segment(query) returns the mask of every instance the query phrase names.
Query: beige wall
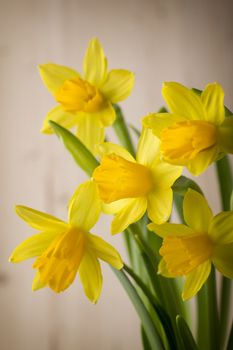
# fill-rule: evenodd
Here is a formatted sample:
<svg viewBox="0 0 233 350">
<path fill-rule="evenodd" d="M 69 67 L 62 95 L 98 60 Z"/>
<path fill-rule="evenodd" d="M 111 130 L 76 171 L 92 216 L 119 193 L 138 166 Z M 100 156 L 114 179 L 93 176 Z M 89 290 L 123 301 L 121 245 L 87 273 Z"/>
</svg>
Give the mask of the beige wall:
<svg viewBox="0 0 233 350">
<path fill-rule="evenodd" d="M 233 55 L 232 1 L 136 0 L 101 1 L 43 0 L 38 1 L 22 0 L 0 0 L 0 85 L 1 91 L 0 116 L 1 120 L 0 137 L 1 152 L 0 213 L 1 230 L 0 249 L 0 349 L 5 350 L 88 350 L 94 348 L 98 350 L 141 350 L 138 321 L 133 308 L 108 266 L 104 266 L 104 289 L 98 304 L 94 307 L 85 299 L 78 281 L 64 294 L 56 295 L 46 289 L 35 293 L 31 293 L 32 261 L 13 266 L 7 262 L 11 250 L 23 239 L 33 233 L 13 212 L 14 203 L 23 204 L 52 213 L 65 219 L 66 215 L 65 207 L 76 186 L 86 178 L 75 165 L 69 155 L 55 137 L 42 136 L 39 132 L 44 115 L 54 103 L 40 81 L 36 68 L 36 64 L 52 61 L 80 69 L 83 56 L 88 40 L 94 36 L 98 36 L 104 46 L 111 68 L 128 68 L 136 72 L 136 85 L 132 96 L 122 104 L 129 122 L 139 125 L 140 118 L 150 111 L 155 111 L 163 103 L 160 94 L 161 83 L 165 80 L 175 80 L 188 85 L 203 88 L 206 83 L 217 80 L 222 84 L 226 92 L 226 102 L 231 109 L 233 105 L 232 59 Z M 212 204 L 218 210 L 219 205 L 213 190 L 216 186 L 213 169 L 210 168 L 199 180 Z M 121 236 L 110 237 L 106 224 L 103 219 L 94 232 L 102 234 L 125 255 Z"/>
</svg>

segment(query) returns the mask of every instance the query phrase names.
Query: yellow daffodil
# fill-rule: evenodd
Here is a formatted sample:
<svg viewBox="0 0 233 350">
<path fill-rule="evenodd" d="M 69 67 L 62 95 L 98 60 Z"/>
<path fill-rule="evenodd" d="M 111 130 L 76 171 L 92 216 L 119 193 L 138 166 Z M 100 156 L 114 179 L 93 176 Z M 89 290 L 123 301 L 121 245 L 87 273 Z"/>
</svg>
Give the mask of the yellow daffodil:
<svg viewBox="0 0 233 350">
<path fill-rule="evenodd" d="M 154 134 L 161 139 L 161 151 L 163 159 L 171 164 L 182 165 L 186 166 L 192 174 L 197 175 L 201 174 L 213 162 L 220 158 L 226 153 L 233 153 L 233 116 L 225 118 L 224 105 L 224 93 L 222 87 L 217 83 L 212 83 L 206 86 L 200 96 L 193 91 L 180 84 L 173 82 L 165 82 L 162 88 L 162 94 L 167 104 L 170 109 L 171 113 L 163 113 L 151 114 L 144 118 L 143 122 L 144 126 L 151 128 Z"/>
<path fill-rule="evenodd" d="M 163 242 L 160 253 L 163 258 L 160 263 L 159 268 L 159 273 L 167 277 L 172 277 L 185 276 L 186 279 L 182 296 L 184 300 L 191 298 L 199 291 L 209 276 L 211 269 L 211 262 L 225 276 L 229 278 L 233 278 L 233 211 L 222 212 L 214 216 L 205 198 L 196 191 L 189 189 L 184 198 L 183 211 L 184 209 L 184 218 L 187 225 L 166 223 L 161 225 L 153 223 L 148 225 L 149 229 L 153 231 L 158 235 L 163 238 Z"/>
<path fill-rule="evenodd" d="M 39 69 L 41 77 L 45 85 L 58 103 L 56 107 L 49 111 L 43 123 L 42 132 L 48 134 L 53 132 L 49 124 L 49 120 L 52 120 L 66 128 L 77 126 L 77 135 L 86 146 L 94 153 L 96 144 L 104 141 L 104 128 L 113 124 L 115 117 L 115 111 L 112 105 L 127 98 L 131 92 L 134 84 L 134 74 L 129 71 L 120 69 L 108 71 L 107 62 L 103 49 L 98 39 L 94 38 L 89 43 L 83 63 L 83 75 L 70 68 L 51 63 L 40 65 Z"/>
<path fill-rule="evenodd" d="M 32 209 L 24 206 L 16 206 L 16 212 L 28 225 L 40 231 L 41 232 L 27 239 L 18 246 L 13 252 L 10 258 L 10 262 L 20 262 L 26 259 L 37 257 L 32 267 L 38 270 L 34 279 L 32 288 L 35 290 L 48 286 L 56 292 L 60 292 L 66 289 L 74 280 L 77 273 L 78 273 L 86 295 L 92 303 L 96 303 L 99 297 L 102 286 L 102 277 L 99 259 L 107 262 L 117 269 L 121 269 L 123 265 L 121 258 L 117 251 L 109 244 L 99 237 L 89 233 L 90 228 L 94 226 L 99 217 L 101 209 L 101 203 L 96 185 L 92 180 L 80 185 L 69 203 L 68 224 L 52 216 Z"/>
<path fill-rule="evenodd" d="M 145 129 L 142 133 L 139 142 L 136 159 L 134 159 L 128 151 L 117 145 L 110 143 L 104 143 L 101 147 L 101 153 L 102 157 L 101 164 L 94 170 L 93 177 L 98 186 L 101 198 L 106 203 L 112 203 L 105 206 L 107 212 L 116 214 L 111 227 L 112 234 L 120 232 L 127 228 L 130 224 L 139 220 L 147 210 L 150 219 L 160 224 L 166 221 L 170 216 L 172 204 L 172 191 L 171 187 L 176 179 L 181 175 L 182 167 L 170 165 L 160 160 L 159 153 L 159 149 L 160 141 L 152 133 L 150 129 Z"/>
</svg>

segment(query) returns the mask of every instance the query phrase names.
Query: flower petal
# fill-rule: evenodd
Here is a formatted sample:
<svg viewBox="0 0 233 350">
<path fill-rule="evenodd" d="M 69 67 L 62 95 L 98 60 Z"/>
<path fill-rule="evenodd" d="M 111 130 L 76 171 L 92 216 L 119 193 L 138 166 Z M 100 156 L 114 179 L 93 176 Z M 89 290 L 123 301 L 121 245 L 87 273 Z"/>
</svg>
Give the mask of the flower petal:
<svg viewBox="0 0 233 350">
<path fill-rule="evenodd" d="M 191 173 L 196 176 L 197 176 L 204 172 L 212 163 L 218 159 L 219 155 L 219 147 L 215 146 L 201 152 L 192 160 L 187 164 L 187 167 L 190 172 Z"/>
<path fill-rule="evenodd" d="M 183 167 L 181 166 L 172 165 L 164 161 L 161 161 L 159 158 L 155 159 L 155 160 L 151 166 L 151 170 L 153 175 L 154 183 L 157 185 L 155 186 L 161 189 L 166 189 L 172 186 L 176 180 L 180 177 L 182 173 Z"/>
<path fill-rule="evenodd" d="M 213 123 L 213 124 L 218 125 L 222 124 L 225 118 L 224 103 L 224 92 L 221 86 L 217 83 L 211 83 L 206 86 L 201 95 L 201 100 L 206 110 L 206 120 Z"/>
<path fill-rule="evenodd" d="M 153 134 L 152 130 L 151 130 L 147 128 L 143 128 L 141 135 L 139 139 L 138 147 L 137 152 L 137 156 L 136 158 L 139 163 L 144 165 L 147 166 L 152 164 L 155 159 L 155 158 L 159 158 L 160 154 L 160 140 L 155 136 Z"/>
<path fill-rule="evenodd" d="M 58 233 L 64 232 L 67 228 L 67 223 L 66 223 L 55 217 L 45 213 L 33 209 L 25 206 L 17 205 L 15 208 L 17 214 L 30 226 L 35 229 L 42 231 L 50 231 Z"/>
<path fill-rule="evenodd" d="M 95 224 L 98 220 L 101 210 L 101 202 L 98 189 L 96 183 L 91 180 L 80 185 L 75 192 L 70 201 L 69 206 L 69 210 L 68 215 L 70 224 L 77 227 L 87 233 Z"/>
<path fill-rule="evenodd" d="M 152 130 L 154 134 L 155 135 L 160 138 L 160 135 L 163 129 L 168 127 L 175 123 L 186 120 L 184 116 L 168 113 L 158 113 L 154 114 L 150 114 L 144 117 L 142 121 L 142 123 L 144 127 L 152 129 Z"/>
<path fill-rule="evenodd" d="M 210 222 L 213 216 L 212 210 L 210 208 L 205 198 L 199 193 L 189 188 L 184 197 L 183 205 L 184 217 L 185 221 L 189 227 L 191 227 L 194 231 L 203 233 L 207 233 Z"/>
<path fill-rule="evenodd" d="M 102 87 L 101 86 L 101 91 L 107 99 L 111 101 L 112 103 L 116 103 L 125 99 L 129 96 L 133 88 L 134 84 L 135 78 L 133 73 L 127 70 L 123 70 L 117 69 L 119 70 L 112 70 L 108 73 L 107 78 Z"/>
<path fill-rule="evenodd" d="M 214 256 L 212 261 L 216 268 L 225 276 L 229 278 L 233 279 L 233 243 L 229 244 L 223 245 L 218 245 L 215 247 Z"/>
<path fill-rule="evenodd" d="M 40 274 L 39 271 L 37 271 L 34 277 L 32 284 L 32 290 L 35 291 L 39 290 L 40 289 L 45 287 L 46 285 L 46 283 L 42 282 L 40 278 Z"/>
<path fill-rule="evenodd" d="M 32 258 L 39 256 L 47 249 L 50 244 L 59 234 L 60 233 L 54 232 L 43 232 L 32 236 L 25 240 L 16 247 L 12 253 L 9 259 L 10 262 L 16 263 Z"/>
<path fill-rule="evenodd" d="M 41 132 L 46 134 L 50 134 L 54 133 L 54 132 L 49 123 L 50 120 L 55 122 L 64 127 L 68 129 L 72 127 L 77 123 L 78 117 L 74 114 L 69 113 L 64 111 L 61 106 L 56 106 L 49 111 L 44 120 L 42 125 Z"/>
<path fill-rule="evenodd" d="M 222 124 L 218 129 L 218 137 L 219 137 L 218 141 L 221 148 L 224 152 L 229 153 L 233 153 L 233 141 L 232 143 L 233 137 L 233 116 L 229 117 L 227 117 Z"/>
<path fill-rule="evenodd" d="M 104 137 L 105 133 L 104 128 L 100 120 L 89 114 L 85 114 L 85 118 L 79 121 L 78 126 L 77 132 L 77 136 L 84 144 L 93 154 L 96 154 L 97 148 L 98 145 L 104 141 Z"/>
<path fill-rule="evenodd" d="M 172 275 L 168 272 L 167 265 L 164 259 L 162 258 L 159 263 L 158 266 L 158 272 L 157 272 L 158 274 L 163 276 L 167 278 L 171 278 L 176 277 Z"/>
<path fill-rule="evenodd" d="M 159 189 L 159 188 L 149 194 L 148 197 L 148 215 L 151 221 L 155 222 L 157 224 L 162 224 L 166 222 L 168 220 L 171 213 L 172 207 L 172 202 L 173 194 L 171 188 L 165 189 Z"/>
<path fill-rule="evenodd" d="M 94 38 L 90 40 L 84 59 L 83 64 L 83 66 L 84 78 L 89 82 L 95 86 L 99 87 L 106 79 L 107 73 L 107 60 L 104 53 L 103 49 L 98 39 Z"/>
<path fill-rule="evenodd" d="M 105 142 L 101 144 L 100 144 L 98 148 L 98 153 L 101 158 L 106 155 L 113 154 L 114 154 L 118 155 L 127 160 L 133 162 L 135 162 L 135 160 L 131 154 L 124 148 L 123 147 L 113 143 L 109 142 Z"/>
<path fill-rule="evenodd" d="M 185 282 L 184 289 L 182 295 L 183 300 L 185 300 L 189 299 L 198 293 L 198 292 L 206 281 L 210 273 L 211 269 L 211 265 L 210 261 L 207 261 L 203 263 L 188 275 Z"/>
<path fill-rule="evenodd" d="M 98 299 L 101 292 L 102 286 L 102 276 L 100 264 L 94 253 L 91 251 L 86 251 L 79 268 L 79 274 L 81 282 L 83 286 L 84 291 L 89 300 L 93 303 L 96 303 Z"/>
<path fill-rule="evenodd" d="M 194 92 L 186 87 L 178 83 L 172 82 L 164 82 L 162 89 L 162 94 L 168 106 L 172 113 L 182 116 L 184 116 L 186 120 L 206 120 L 206 113 L 201 101 L 200 97 Z"/>
<path fill-rule="evenodd" d="M 55 94 L 59 88 L 63 85 L 63 83 L 67 80 L 73 79 L 79 76 L 79 73 L 72 69 L 68 67 L 52 63 L 47 63 L 49 64 L 45 64 L 39 65 L 39 72 L 42 80 L 45 85 L 51 94 L 55 96 Z"/>
<path fill-rule="evenodd" d="M 128 204 L 128 205 L 123 208 L 120 212 L 118 212 L 112 222 L 111 227 L 111 234 L 115 234 L 121 232 L 122 232 L 131 224 L 138 221 L 144 214 L 146 210 L 147 204 L 147 199 L 143 197 L 139 197 L 141 198 L 131 199 Z"/>
<path fill-rule="evenodd" d="M 104 108 L 94 113 L 93 114 L 93 118 L 97 119 L 101 122 L 104 127 L 109 126 L 113 124 L 116 118 L 116 114 L 114 108 L 113 108 L 111 103 L 109 102 L 107 102 Z"/>
<path fill-rule="evenodd" d="M 90 249 L 94 250 L 96 256 L 102 260 L 108 263 L 118 270 L 122 268 L 123 266 L 123 262 L 120 256 L 120 255 L 115 248 L 98 236 L 89 233 L 88 236 L 88 241 Z"/>
<path fill-rule="evenodd" d="M 114 214 L 118 213 L 118 212 L 129 204 L 131 200 L 131 198 L 125 198 L 107 204 L 103 202 L 102 205 L 102 209 L 104 213 L 109 214 Z"/>
<path fill-rule="evenodd" d="M 209 229 L 209 234 L 212 239 L 215 243 L 222 244 L 228 244 L 233 242 L 233 211 L 225 211 L 227 212 L 222 212 L 212 218 Z"/>
<path fill-rule="evenodd" d="M 184 236 L 193 235 L 193 230 L 187 226 L 182 224 L 178 224 L 166 223 L 160 225 L 153 223 L 151 223 L 147 225 L 148 229 L 154 232 L 158 235 L 163 238 L 170 236 Z"/>
</svg>

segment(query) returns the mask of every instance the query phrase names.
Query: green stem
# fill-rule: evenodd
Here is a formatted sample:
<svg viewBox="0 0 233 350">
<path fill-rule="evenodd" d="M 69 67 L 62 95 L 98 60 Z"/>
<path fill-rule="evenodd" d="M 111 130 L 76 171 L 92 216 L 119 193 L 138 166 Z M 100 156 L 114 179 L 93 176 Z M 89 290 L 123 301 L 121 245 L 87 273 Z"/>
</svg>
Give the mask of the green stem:
<svg viewBox="0 0 233 350">
<path fill-rule="evenodd" d="M 209 319 L 210 331 L 209 335 L 210 343 L 210 349 L 213 350 L 218 350 L 220 349 L 219 344 L 219 327 L 218 312 L 217 301 L 216 286 L 216 282 L 215 269 L 216 268 L 212 267 L 211 272 L 209 278 L 207 282 L 208 300 L 208 311 Z"/>
<path fill-rule="evenodd" d="M 116 119 L 113 125 L 113 127 L 118 138 L 121 144 L 134 156 L 135 156 L 135 152 L 132 140 L 130 135 L 121 109 L 118 105 L 114 105 L 114 107 L 116 114 Z"/>
<path fill-rule="evenodd" d="M 147 337 L 152 349 L 160 350 L 164 350 L 164 348 L 160 337 L 154 325 L 150 315 L 146 308 L 145 307 L 135 288 L 130 281 L 126 275 L 123 270 L 117 270 L 113 268 L 112 269 L 118 278 L 122 285 L 126 291 L 134 306 L 140 318 Z"/>
<path fill-rule="evenodd" d="M 230 306 L 229 308 L 230 303 L 232 286 L 232 281 L 226 277 L 222 276 L 221 281 L 221 285 L 220 308 L 220 346 L 222 350 L 226 342 L 228 325 L 230 317 Z M 222 208 L 225 212 L 230 209 L 230 202 L 232 190 L 232 175 L 229 161 L 227 155 L 225 157 L 219 160 L 216 164 L 216 169 L 219 182 L 219 187 L 221 195 L 222 204 Z"/>
<path fill-rule="evenodd" d="M 209 313 L 208 312 L 208 299 L 207 284 L 204 284 L 197 297 L 197 303 L 198 313 L 197 317 L 198 317 L 197 321 L 198 325 L 197 333 L 198 343 L 200 350 L 209 350 L 210 348 L 210 340 L 209 336 L 210 332 L 210 326 L 208 320 Z"/>
</svg>

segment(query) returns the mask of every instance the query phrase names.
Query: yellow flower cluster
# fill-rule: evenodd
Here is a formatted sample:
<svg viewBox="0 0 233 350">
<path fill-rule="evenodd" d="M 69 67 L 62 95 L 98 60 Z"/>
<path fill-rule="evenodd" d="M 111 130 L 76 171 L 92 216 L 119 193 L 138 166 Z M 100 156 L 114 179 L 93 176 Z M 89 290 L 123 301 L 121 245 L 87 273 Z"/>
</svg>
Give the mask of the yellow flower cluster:
<svg viewBox="0 0 233 350">
<path fill-rule="evenodd" d="M 10 258 L 10 262 L 19 262 L 29 258 L 37 257 L 32 267 L 37 270 L 33 283 L 33 290 L 48 286 L 56 292 L 64 291 L 74 280 L 78 272 L 86 296 L 94 303 L 98 300 L 102 285 L 102 277 L 99 259 L 111 264 L 115 269 L 120 269 L 124 266 L 120 255 L 112 246 L 99 237 L 89 232 L 99 218 L 101 212 L 115 215 L 111 225 L 111 233 L 115 234 L 123 231 L 130 225 L 138 221 L 146 212 L 151 222 L 148 228 L 164 239 L 160 252 L 162 259 L 159 266 L 159 273 L 167 277 L 185 276 L 186 280 L 183 293 L 183 299 L 188 299 L 198 292 L 208 277 L 212 262 L 225 277 L 233 278 L 233 212 L 223 212 L 214 217 L 203 195 L 189 189 L 184 198 L 184 217 L 187 225 L 166 223 L 171 215 L 173 196 L 172 186 L 181 175 L 183 166 L 187 167 L 192 174 L 199 175 L 212 163 L 227 153 L 233 153 L 233 115 L 225 119 L 224 104 L 224 92 L 218 83 L 209 84 L 200 95 L 178 83 L 164 83 L 162 93 L 171 112 L 151 114 L 143 118 L 143 127 L 139 140 L 135 159 L 125 148 L 109 142 L 104 142 L 104 128 L 113 124 L 115 117 L 114 103 L 124 100 L 131 93 L 134 83 L 134 74 L 126 70 L 107 70 L 107 61 L 102 46 L 96 38 L 90 41 L 84 60 L 82 76 L 72 69 L 51 63 L 40 66 L 40 72 L 43 82 L 59 104 L 46 115 L 41 132 L 53 133 L 48 121 L 54 121 L 66 128 L 77 127 L 77 136 L 91 152 L 100 157 L 100 165 L 96 167 L 90 180 L 80 185 L 69 202 L 67 223 L 47 214 L 22 206 L 16 206 L 16 213 L 33 228 L 40 232 L 21 243 L 13 252 Z"/>
</svg>

